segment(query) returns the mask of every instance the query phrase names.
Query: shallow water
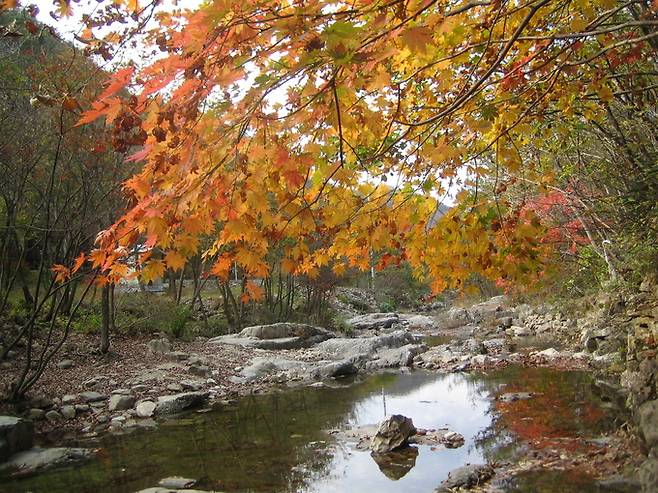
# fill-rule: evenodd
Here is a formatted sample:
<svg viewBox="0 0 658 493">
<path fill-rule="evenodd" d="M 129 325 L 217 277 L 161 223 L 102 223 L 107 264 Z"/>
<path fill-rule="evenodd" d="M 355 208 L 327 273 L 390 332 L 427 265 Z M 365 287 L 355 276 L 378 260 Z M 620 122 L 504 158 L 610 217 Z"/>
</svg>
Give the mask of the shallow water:
<svg viewBox="0 0 658 493">
<path fill-rule="evenodd" d="M 162 422 L 156 430 L 141 430 L 122 435 L 107 435 L 93 442 L 83 441 L 78 445 L 101 447 L 97 459 L 82 465 L 68 467 L 21 479 L 0 478 L 0 492 L 98 492 L 125 493 L 156 485 L 161 478 L 176 475 L 200 479 L 198 487 L 229 492 L 298 492 L 303 493 L 374 492 L 430 493 L 445 479 L 449 471 L 467 463 L 504 460 L 514 455 L 521 445 L 545 446 L 552 439 L 595 437 L 613 427 L 614 412 L 599 399 L 589 375 L 583 372 L 559 372 L 546 369 L 527 369 L 513 367 L 488 374 L 440 374 L 423 372 L 381 374 L 331 387 L 295 389 L 241 399 L 237 404 Z M 386 413 L 408 415 L 419 428 L 448 428 L 464 435 L 466 444 L 458 449 L 418 446 L 380 467 L 368 452 L 357 451 L 335 439 L 330 430 L 353 428 L 382 421 Z M 494 400 L 496 393 L 522 391 L 541 393 L 532 399 L 504 404 Z M 546 492 L 565 492 L 559 479 L 552 479 Z M 524 483 L 523 490 L 510 483 L 509 492 L 535 491 Z"/>
</svg>

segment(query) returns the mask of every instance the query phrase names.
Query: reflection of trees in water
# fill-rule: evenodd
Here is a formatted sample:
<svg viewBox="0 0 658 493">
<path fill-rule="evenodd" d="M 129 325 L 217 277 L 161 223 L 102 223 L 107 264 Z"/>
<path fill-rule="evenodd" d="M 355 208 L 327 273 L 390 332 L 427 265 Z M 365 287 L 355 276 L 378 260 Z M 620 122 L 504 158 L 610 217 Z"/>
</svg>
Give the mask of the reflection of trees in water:
<svg viewBox="0 0 658 493">
<path fill-rule="evenodd" d="M 578 371 L 562 371 L 540 368 L 509 367 L 481 377 L 477 385 L 480 392 L 488 392 L 493 397 L 499 394 L 511 392 L 530 392 L 535 395 L 529 399 L 509 402 L 492 400 L 488 411 L 492 418 L 491 424 L 479 433 L 475 440 L 475 445 L 489 461 L 497 461 L 506 460 L 514 456 L 522 442 L 528 442 L 540 447 L 552 443 L 551 439 L 566 437 L 578 438 L 592 436 L 612 427 L 611 414 L 603 407 L 599 390 L 593 383 L 590 374 Z"/>
</svg>

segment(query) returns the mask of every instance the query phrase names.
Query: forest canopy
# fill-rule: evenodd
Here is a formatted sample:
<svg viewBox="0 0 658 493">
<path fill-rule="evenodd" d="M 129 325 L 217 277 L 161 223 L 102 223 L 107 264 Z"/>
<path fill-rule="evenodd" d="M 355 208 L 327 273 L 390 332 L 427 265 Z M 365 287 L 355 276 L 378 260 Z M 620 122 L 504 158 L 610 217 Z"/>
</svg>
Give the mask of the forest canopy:
<svg viewBox="0 0 658 493">
<path fill-rule="evenodd" d="M 418 277 L 431 280 L 434 291 L 457 287 L 474 274 L 505 284 L 534 282 L 558 256 L 577 256 L 585 248 L 599 256 L 613 279 L 620 275 L 616 261 L 628 240 L 633 247 L 656 238 L 656 63 L 658 4 L 647 1 L 582 0 L 460 1 L 208 1 L 193 11 L 158 7 L 158 2 L 102 2 L 93 14 L 85 14 L 77 39 L 89 54 L 110 61 L 139 40 L 150 56 L 116 69 L 98 98 L 79 115 L 78 125 L 108 126 L 115 150 L 132 155 L 127 160 L 142 163 L 141 170 L 124 183 L 130 202 L 126 213 L 97 237 L 97 248 L 83 258 L 113 282 L 127 275 L 126 257 L 136 243 L 149 249 L 139 257 L 137 274 L 144 283 L 181 268 L 193 257 L 201 254 L 208 273 L 226 280 L 235 262 L 250 280 L 268 277 L 275 259 L 284 272 L 314 277 L 327 267 L 340 275 L 348 266 L 366 268 L 408 261 Z M 60 0 L 57 16 L 71 15 L 77 5 Z M 247 297 L 257 298 L 262 294 L 257 283 L 247 284 Z M 61 267 L 58 273 L 65 280 L 73 267 Z M 60 104 L 74 104 L 59 96 Z"/>
</svg>

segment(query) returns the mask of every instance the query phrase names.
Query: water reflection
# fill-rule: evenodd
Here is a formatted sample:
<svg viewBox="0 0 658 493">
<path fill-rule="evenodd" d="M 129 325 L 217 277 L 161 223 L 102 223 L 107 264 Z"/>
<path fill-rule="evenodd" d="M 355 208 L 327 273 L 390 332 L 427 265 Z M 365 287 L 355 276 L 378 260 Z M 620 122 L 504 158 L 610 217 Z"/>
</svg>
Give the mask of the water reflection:
<svg viewBox="0 0 658 493">
<path fill-rule="evenodd" d="M 529 400 L 543 406 L 543 413 L 567 413 L 570 401 L 591 417 L 597 406 L 596 396 L 583 390 L 591 386 L 588 375 L 576 372 L 561 373 L 548 370 L 508 369 L 490 375 L 440 374 L 420 372 L 371 376 L 357 383 L 333 388 L 305 388 L 242 399 L 236 405 L 163 423 L 157 430 L 102 438 L 97 444 L 81 443 L 87 446 L 101 446 L 103 450 L 98 459 L 79 467 L 61 469 L 21 480 L 0 478 L 0 492 L 94 492 L 125 493 L 156 485 L 162 477 L 177 475 L 201 479 L 198 487 L 230 492 L 283 492 L 326 493 L 352 491 L 431 493 L 451 470 L 464 464 L 500 460 L 513 455 L 519 445 L 518 436 L 525 428 L 514 426 L 514 420 L 524 418 L 512 408 L 500 408 L 493 399 L 496 393 L 518 388 L 548 395 L 553 403 L 565 403 L 556 407 L 547 406 L 547 400 Z M 354 428 L 379 423 L 384 417 L 384 396 L 387 414 L 401 414 L 411 417 L 417 427 L 429 429 L 449 428 L 465 436 L 465 445 L 457 449 L 419 445 L 387 458 L 374 460 L 369 453 L 336 441 L 328 430 Z M 578 435 L 601 431 L 599 420 L 576 419 Z M 535 419 L 532 407 L 522 409 Z"/>
</svg>

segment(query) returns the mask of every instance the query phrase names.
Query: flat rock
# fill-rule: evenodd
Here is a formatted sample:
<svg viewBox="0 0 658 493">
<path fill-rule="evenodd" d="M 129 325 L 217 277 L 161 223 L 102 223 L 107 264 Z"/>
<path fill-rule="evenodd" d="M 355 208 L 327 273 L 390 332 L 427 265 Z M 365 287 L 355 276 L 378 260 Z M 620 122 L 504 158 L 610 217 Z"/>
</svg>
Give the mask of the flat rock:
<svg viewBox="0 0 658 493">
<path fill-rule="evenodd" d="M 159 481 L 158 485 L 165 488 L 176 489 L 187 489 L 193 486 L 197 482 L 195 479 L 185 478 L 177 476 L 174 476 L 165 478 Z"/>
<path fill-rule="evenodd" d="M 306 324 L 292 323 L 278 323 L 274 324 L 253 326 L 243 329 L 240 333 L 212 338 L 208 342 L 213 344 L 217 343 L 270 350 L 298 349 L 299 348 L 310 347 L 318 343 L 334 337 L 333 333 L 325 329 Z"/>
<path fill-rule="evenodd" d="M 358 372 L 358 368 L 349 360 L 342 360 L 319 365 L 312 372 L 313 377 L 318 379 L 337 378 L 355 374 Z"/>
<path fill-rule="evenodd" d="M 358 315 L 347 320 L 346 323 L 356 329 L 362 330 L 375 329 L 390 328 L 394 323 L 398 323 L 401 319 L 397 313 L 368 313 L 370 314 Z"/>
<path fill-rule="evenodd" d="M 430 329 L 436 326 L 436 322 L 430 317 L 424 315 L 414 314 L 403 314 L 399 316 L 401 320 L 409 329 Z"/>
<path fill-rule="evenodd" d="M 319 344 L 312 350 L 325 358 L 340 360 L 348 359 L 355 362 L 364 361 L 370 358 L 373 354 L 379 350 L 387 348 L 396 348 L 417 342 L 417 338 L 413 336 L 410 332 L 400 330 L 391 333 L 378 336 L 358 338 L 333 338 Z"/>
<path fill-rule="evenodd" d="M 20 452 L 12 456 L 10 460 L 0 465 L 0 469 L 5 470 L 17 469 L 21 472 L 26 473 L 30 473 L 39 470 L 43 470 L 55 466 L 87 459 L 93 455 L 94 451 L 90 449 L 61 447 L 57 448 L 35 448 Z"/>
</svg>

